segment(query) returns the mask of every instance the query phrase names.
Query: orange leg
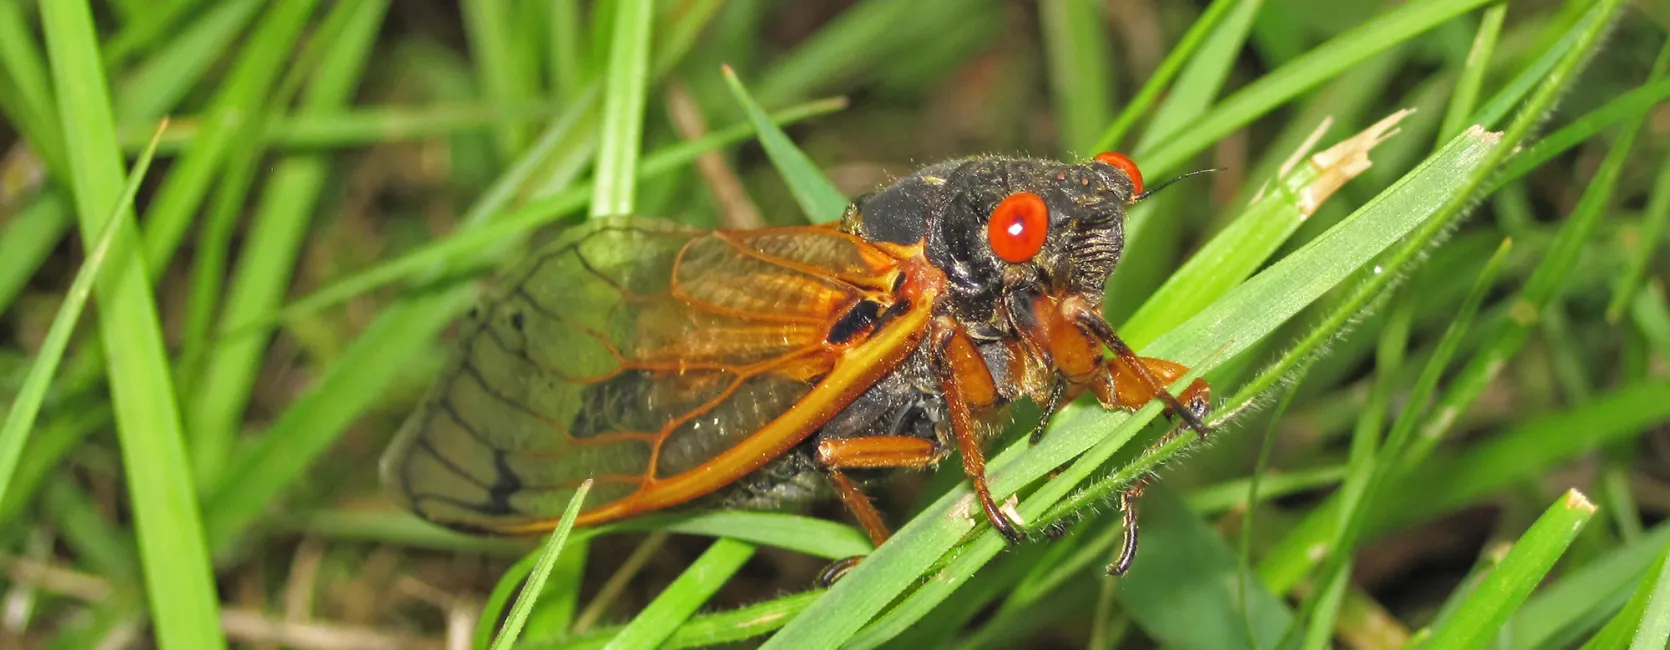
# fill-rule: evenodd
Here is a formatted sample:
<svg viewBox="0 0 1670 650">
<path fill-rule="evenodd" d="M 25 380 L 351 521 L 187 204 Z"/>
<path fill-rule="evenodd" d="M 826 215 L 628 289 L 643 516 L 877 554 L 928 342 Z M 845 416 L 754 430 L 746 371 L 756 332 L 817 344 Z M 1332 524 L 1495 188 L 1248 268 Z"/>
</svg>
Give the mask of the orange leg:
<svg viewBox="0 0 1670 650">
<path fill-rule="evenodd" d="M 1186 425 L 1203 438 L 1210 433 L 1210 428 L 1206 426 L 1196 408 L 1185 408 L 1182 402 L 1166 389 L 1167 381 L 1158 376 L 1157 370 L 1184 370 L 1182 366 L 1171 362 L 1139 357 L 1114 331 L 1098 312 L 1081 298 L 1073 297 L 1063 302 L 1061 307 L 1065 316 L 1080 327 L 1083 331 L 1099 340 L 1114 353 L 1115 376 L 1118 370 L 1128 371 L 1136 381 L 1134 385 L 1142 387 L 1132 397 L 1146 397 L 1135 405 L 1140 406 L 1152 399 L 1158 399 L 1166 405 L 1169 411 L 1181 417 Z M 1201 388 L 1197 391 L 1193 384 L 1185 395 L 1197 400 L 1203 397 L 1206 391 L 1204 382 L 1197 382 Z"/>
<path fill-rule="evenodd" d="M 907 436 L 872 436 L 867 437 L 825 440 L 818 444 L 817 460 L 826 470 L 842 502 L 858 521 L 875 546 L 879 546 L 890 537 L 890 532 L 880 513 L 865 493 L 841 470 L 904 467 L 920 468 L 933 464 L 943 457 L 943 452 L 935 441 Z M 855 555 L 833 563 L 820 572 L 818 580 L 824 586 L 830 585 L 855 566 L 863 557 Z"/>
<path fill-rule="evenodd" d="M 962 457 L 965 471 L 970 480 L 983 511 L 996 530 L 1012 543 L 1019 543 L 1024 537 L 1015 523 L 999 509 L 988 485 L 983 447 L 973 412 L 973 407 L 990 405 L 996 400 L 996 390 L 989 369 L 973 344 L 961 328 L 948 318 L 942 317 L 935 324 L 931 339 L 934 371 L 938 376 L 950 415 L 954 438 Z"/>
<path fill-rule="evenodd" d="M 1108 408 L 1119 408 L 1134 410 L 1155 399 L 1160 399 L 1154 390 L 1140 378 L 1130 365 L 1114 357 L 1106 362 L 1107 375 L 1091 387 L 1101 403 Z M 1210 388 L 1203 379 L 1197 379 L 1176 398 L 1197 418 L 1204 419 L 1210 407 Z M 1167 385 L 1188 373 L 1188 368 L 1175 362 L 1139 356 L 1139 363 L 1163 385 Z M 1168 408 L 1167 417 L 1175 416 Z"/>
</svg>

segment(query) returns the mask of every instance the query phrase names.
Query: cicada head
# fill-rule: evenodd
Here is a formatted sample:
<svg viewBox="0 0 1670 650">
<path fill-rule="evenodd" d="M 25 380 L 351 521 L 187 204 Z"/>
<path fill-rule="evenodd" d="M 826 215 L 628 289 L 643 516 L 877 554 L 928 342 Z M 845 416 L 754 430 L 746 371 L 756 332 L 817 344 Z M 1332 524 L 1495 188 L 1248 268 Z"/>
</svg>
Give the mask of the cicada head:
<svg viewBox="0 0 1670 650">
<path fill-rule="evenodd" d="M 1122 154 L 1102 154 L 1090 160 L 1074 164 L 1038 159 L 982 157 L 953 161 L 925 168 L 857 201 L 847 217 L 847 228 L 872 239 L 904 243 L 925 242 L 928 259 L 948 276 L 951 295 L 949 302 L 957 317 L 976 331 L 1004 327 L 998 308 L 1006 297 L 1017 293 L 1077 294 L 1100 305 L 1106 281 L 1118 262 L 1123 247 L 1123 223 L 1126 207 L 1142 196 L 1142 179 L 1135 165 Z"/>
</svg>

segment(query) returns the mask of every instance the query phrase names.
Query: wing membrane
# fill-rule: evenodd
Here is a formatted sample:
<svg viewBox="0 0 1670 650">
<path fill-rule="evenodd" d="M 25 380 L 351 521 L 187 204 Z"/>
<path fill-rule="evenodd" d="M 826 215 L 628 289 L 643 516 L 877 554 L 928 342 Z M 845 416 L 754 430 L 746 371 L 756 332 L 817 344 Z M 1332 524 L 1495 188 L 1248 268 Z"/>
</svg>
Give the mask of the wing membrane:
<svg viewBox="0 0 1670 650">
<path fill-rule="evenodd" d="M 457 528 L 500 531 L 534 530 L 558 516 L 582 480 L 596 478 L 587 510 L 631 511 L 633 500 L 651 489 L 663 495 L 671 478 L 703 466 L 790 411 L 837 363 L 840 352 L 825 341 L 832 325 L 862 299 L 886 299 L 900 260 L 858 238 L 819 226 L 732 232 L 694 232 L 643 219 L 609 219 L 578 226 L 541 251 L 496 294 L 473 311 L 460 330 L 459 351 L 424 404 L 407 421 L 383 460 L 384 479 L 409 508 L 430 520 Z M 727 466 L 726 471 L 746 473 L 748 466 Z"/>
</svg>

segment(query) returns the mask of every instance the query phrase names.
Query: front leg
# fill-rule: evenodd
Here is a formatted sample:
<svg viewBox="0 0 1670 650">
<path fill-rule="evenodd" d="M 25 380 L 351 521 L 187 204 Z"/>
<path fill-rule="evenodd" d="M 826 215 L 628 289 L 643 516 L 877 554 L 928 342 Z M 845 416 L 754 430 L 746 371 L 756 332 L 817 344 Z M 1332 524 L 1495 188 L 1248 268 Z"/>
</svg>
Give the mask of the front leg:
<svg viewBox="0 0 1670 650">
<path fill-rule="evenodd" d="M 954 438 L 962 457 L 965 471 L 970 480 L 983 511 L 996 530 L 1012 543 L 1019 543 L 1024 537 L 1017 525 L 999 509 L 988 484 L 982 438 L 978 433 L 973 411 L 974 407 L 989 407 L 997 402 L 997 390 L 989 368 L 973 342 L 953 319 L 941 316 L 933 323 L 929 336 L 932 369 L 940 384 L 948 409 Z"/>
</svg>

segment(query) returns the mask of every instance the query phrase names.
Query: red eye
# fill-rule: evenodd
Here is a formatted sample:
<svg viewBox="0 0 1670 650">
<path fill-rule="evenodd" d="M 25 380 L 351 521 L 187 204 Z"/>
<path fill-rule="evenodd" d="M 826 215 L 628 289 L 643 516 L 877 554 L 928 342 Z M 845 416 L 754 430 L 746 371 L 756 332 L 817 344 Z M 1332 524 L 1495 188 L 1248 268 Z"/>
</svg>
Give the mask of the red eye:
<svg viewBox="0 0 1670 650">
<path fill-rule="evenodd" d="M 1096 160 L 1120 170 L 1126 174 L 1133 183 L 1133 196 L 1143 194 L 1143 177 L 1136 164 L 1128 157 L 1119 153 L 1105 152 L 1095 156 Z"/>
<path fill-rule="evenodd" d="M 1011 263 L 1024 263 L 1032 259 L 1044 245 L 1048 229 L 1049 211 L 1044 199 L 1034 193 L 1022 192 L 1007 197 L 994 209 L 988 224 L 988 240 L 997 256 Z"/>
</svg>

